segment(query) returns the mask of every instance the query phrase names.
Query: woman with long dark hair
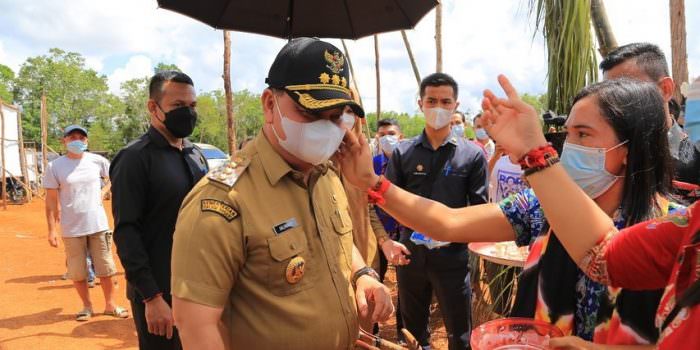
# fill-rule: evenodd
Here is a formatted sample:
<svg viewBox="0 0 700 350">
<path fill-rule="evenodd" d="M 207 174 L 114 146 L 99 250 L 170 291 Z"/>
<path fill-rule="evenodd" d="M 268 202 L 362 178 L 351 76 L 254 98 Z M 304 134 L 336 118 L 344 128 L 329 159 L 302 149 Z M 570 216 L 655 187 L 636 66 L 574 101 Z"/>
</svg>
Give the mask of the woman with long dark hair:
<svg viewBox="0 0 700 350">
<path fill-rule="evenodd" d="M 500 99 L 485 91 L 484 109 L 487 128 L 492 136 L 508 150 L 528 164 L 527 179 L 538 195 L 545 213 L 556 235 L 571 257 L 590 278 L 598 282 L 621 288 L 642 290 L 666 288 L 655 318 L 655 325 L 661 334 L 657 343 L 658 349 L 700 349 L 700 221 L 700 208 L 697 204 L 666 217 L 643 222 L 618 232 L 618 228 L 596 203 L 582 194 L 577 185 L 557 161 L 556 153 L 548 146 L 539 128 L 536 112 L 522 101 L 505 77 L 498 78 L 507 95 L 508 99 Z M 589 349 L 577 338 L 552 339 L 550 346 L 555 348 Z M 650 110 L 660 109 L 662 105 L 659 99 L 653 97 L 647 100 L 634 98 L 623 100 L 623 109 L 632 104 L 639 104 Z M 588 96 L 578 102 L 593 105 L 600 103 L 600 97 Z M 593 109 L 582 111 L 590 115 L 607 113 L 603 108 Z"/>
<path fill-rule="evenodd" d="M 518 245 L 530 245 L 531 251 L 520 278 L 513 315 L 538 319 L 557 325 L 564 333 L 606 344 L 653 344 L 659 336 L 652 321 L 663 290 L 637 291 L 609 289 L 586 276 L 569 256 L 551 230 L 535 192 L 529 189 L 514 195 L 497 204 L 489 204 L 453 209 L 436 202 L 410 194 L 371 173 L 368 149 L 353 137 L 348 137 L 343 153 L 343 168 L 348 180 L 361 188 L 377 188 L 370 191 L 383 209 L 403 224 L 438 240 L 454 242 L 500 241 L 515 240 Z M 621 228 L 682 208 L 666 199 L 671 183 L 670 157 L 666 134 L 665 115 L 662 107 L 654 108 L 661 98 L 653 85 L 627 80 L 604 81 L 583 89 L 576 99 L 567 123 L 567 138 L 562 157 L 562 164 L 584 192 Z M 574 210 L 569 215 L 578 215 Z"/>
</svg>

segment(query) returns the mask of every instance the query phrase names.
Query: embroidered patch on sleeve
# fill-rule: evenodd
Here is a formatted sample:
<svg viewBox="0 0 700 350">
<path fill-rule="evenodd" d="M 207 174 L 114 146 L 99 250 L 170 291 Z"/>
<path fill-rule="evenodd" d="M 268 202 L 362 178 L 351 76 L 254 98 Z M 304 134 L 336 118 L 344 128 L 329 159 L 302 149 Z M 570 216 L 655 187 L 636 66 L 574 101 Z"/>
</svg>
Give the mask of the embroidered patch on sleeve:
<svg viewBox="0 0 700 350">
<path fill-rule="evenodd" d="M 215 213 L 221 216 L 230 222 L 238 216 L 238 213 L 229 205 L 219 200 L 213 199 L 202 199 L 201 202 L 201 211 L 204 212 L 206 211 Z"/>
</svg>

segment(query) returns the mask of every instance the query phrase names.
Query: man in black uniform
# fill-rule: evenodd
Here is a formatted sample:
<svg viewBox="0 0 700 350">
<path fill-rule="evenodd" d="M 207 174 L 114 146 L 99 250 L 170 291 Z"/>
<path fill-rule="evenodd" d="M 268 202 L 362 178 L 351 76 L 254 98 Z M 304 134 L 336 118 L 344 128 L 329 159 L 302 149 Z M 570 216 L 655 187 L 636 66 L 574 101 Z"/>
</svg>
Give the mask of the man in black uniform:
<svg viewBox="0 0 700 350">
<path fill-rule="evenodd" d="M 450 123 L 457 106 L 458 87 L 453 78 L 446 74 L 434 73 L 421 81 L 419 105 L 426 118 L 426 126 L 422 134 L 399 145 L 392 155 L 385 175 L 388 180 L 407 191 L 438 201 L 452 208 L 456 208 L 485 203 L 487 190 L 487 163 L 482 151 L 467 139 L 452 137 Z M 450 350 L 468 348 L 471 328 L 470 309 L 470 287 L 468 278 L 468 254 L 466 244 L 434 241 L 407 228 L 402 228 L 400 240 L 411 252 L 410 264 L 397 267 L 400 307 L 405 327 L 414 335 L 425 349 L 429 349 L 429 338 L 428 323 L 430 302 L 434 291 L 440 306 L 447 331 Z"/>
<path fill-rule="evenodd" d="M 196 96 L 192 80 L 185 74 L 174 71 L 161 71 L 151 78 L 147 106 L 151 117 L 149 130 L 118 153 L 110 167 L 113 198 L 112 208 L 115 223 L 114 238 L 118 254 L 125 269 L 127 284 L 127 296 L 131 302 L 132 312 L 138 335 L 140 349 L 152 349 L 165 350 L 182 348 L 176 331 L 173 327 L 170 290 L 172 238 L 179 208 L 184 198 L 192 188 L 208 171 L 205 159 L 202 154 L 186 137 L 192 133 L 197 117 L 195 109 Z"/>
</svg>

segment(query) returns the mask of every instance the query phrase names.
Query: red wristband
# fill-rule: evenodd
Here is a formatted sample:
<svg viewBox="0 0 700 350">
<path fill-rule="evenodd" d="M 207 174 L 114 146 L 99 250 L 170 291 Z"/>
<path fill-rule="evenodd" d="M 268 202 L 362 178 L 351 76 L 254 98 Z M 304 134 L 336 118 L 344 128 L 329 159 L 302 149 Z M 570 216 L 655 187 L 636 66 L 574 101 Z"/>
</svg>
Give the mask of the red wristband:
<svg viewBox="0 0 700 350">
<path fill-rule="evenodd" d="M 379 180 L 375 186 L 367 190 L 368 198 L 368 202 L 372 204 L 377 204 L 381 205 L 385 204 L 385 200 L 384 195 L 391 185 L 391 182 L 382 175 Z"/>
<path fill-rule="evenodd" d="M 519 160 L 522 170 L 525 170 L 533 168 L 543 168 L 549 166 L 548 159 L 551 158 L 557 158 L 558 154 L 556 150 L 548 143 L 547 145 L 534 149 L 530 151 L 526 154 Z"/>
</svg>

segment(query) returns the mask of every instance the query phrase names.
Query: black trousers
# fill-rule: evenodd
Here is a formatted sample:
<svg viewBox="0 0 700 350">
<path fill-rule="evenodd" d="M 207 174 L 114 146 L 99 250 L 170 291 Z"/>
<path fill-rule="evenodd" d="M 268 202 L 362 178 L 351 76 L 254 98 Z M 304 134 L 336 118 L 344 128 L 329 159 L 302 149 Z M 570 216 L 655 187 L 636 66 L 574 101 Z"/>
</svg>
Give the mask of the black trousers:
<svg viewBox="0 0 700 350">
<path fill-rule="evenodd" d="M 404 328 L 400 305 L 400 296 L 397 292 L 397 302 L 395 306 L 396 329 L 397 333 L 397 338 L 400 342 L 405 340 L 401 329 Z M 388 262 L 382 252 L 379 253 L 380 265 L 380 269 L 379 273 L 380 279 L 383 283 L 388 267 Z M 373 330 L 375 335 L 379 333 L 379 327 L 376 323 Z"/>
<path fill-rule="evenodd" d="M 469 279 L 468 258 L 468 252 L 465 244 L 452 244 L 448 246 L 436 249 L 428 249 L 422 245 L 418 246 L 411 242 L 408 234 L 402 234 L 401 241 L 411 252 L 411 262 L 407 265 L 399 267 L 397 272 L 401 311 L 405 327 L 415 336 L 422 346 L 429 346 L 429 310 L 433 292 L 436 296 L 442 314 L 448 337 L 449 350 L 469 349 L 469 341 L 471 333 L 471 291 Z"/>
<path fill-rule="evenodd" d="M 130 301 L 132 309 L 132 314 L 138 336 L 140 350 L 182 350 L 182 347 L 177 330 L 173 327 L 173 335 L 171 339 L 168 339 L 164 336 L 160 336 L 149 333 L 145 316 L 145 304 L 140 300 L 134 300 L 133 297 Z M 163 295 L 168 305 L 172 306 L 171 297 Z"/>
</svg>

